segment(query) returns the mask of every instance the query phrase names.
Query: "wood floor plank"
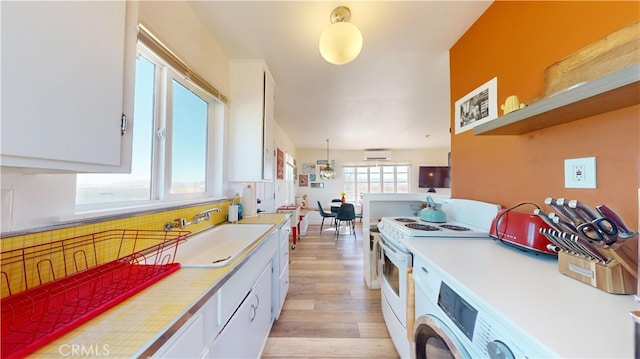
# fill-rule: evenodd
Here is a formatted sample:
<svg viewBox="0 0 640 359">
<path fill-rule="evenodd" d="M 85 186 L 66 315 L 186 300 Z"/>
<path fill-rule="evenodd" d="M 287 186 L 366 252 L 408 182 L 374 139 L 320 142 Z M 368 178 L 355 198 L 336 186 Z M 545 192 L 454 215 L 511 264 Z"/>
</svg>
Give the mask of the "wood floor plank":
<svg viewBox="0 0 640 359">
<path fill-rule="evenodd" d="M 391 339 L 367 338 L 362 339 L 352 338 L 269 338 L 263 353 L 263 358 L 288 357 L 327 358 L 396 358 L 398 357 Z"/>
<path fill-rule="evenodd" d="M 262 358 L 314 358 L 338 359 L 343 358 L 399 358 L 390 338 L 382 315 L 380 289 L 368 289 L 363 277 L 361 223 L 356 225 L 356 239 L 352 236 L 342 234 L 336 238 L 332 228 L 320 234 L 319 226 L 309 226 L 307 234 L 300 239 L 295 250 L 290 251 L 290 279 L 289 290 L 279 319 L 275 322 L 263 352 Z"/>
</svg>

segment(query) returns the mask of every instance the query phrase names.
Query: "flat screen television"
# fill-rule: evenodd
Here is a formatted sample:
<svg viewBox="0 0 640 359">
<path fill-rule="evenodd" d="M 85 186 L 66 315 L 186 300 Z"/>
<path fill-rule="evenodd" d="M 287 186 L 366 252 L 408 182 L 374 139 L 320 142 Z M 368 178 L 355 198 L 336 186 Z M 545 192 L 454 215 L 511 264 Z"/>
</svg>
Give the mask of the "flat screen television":
<svg viewBox="0 0 640 359">
<path fill-rule="evenodd" d="M 418 188 L 428 188 L 428 192 L 435 192 L 437 188 L 450 188 L 450 167 L 446 166 L 419 166 L 419 179 Z"/>
</svg>

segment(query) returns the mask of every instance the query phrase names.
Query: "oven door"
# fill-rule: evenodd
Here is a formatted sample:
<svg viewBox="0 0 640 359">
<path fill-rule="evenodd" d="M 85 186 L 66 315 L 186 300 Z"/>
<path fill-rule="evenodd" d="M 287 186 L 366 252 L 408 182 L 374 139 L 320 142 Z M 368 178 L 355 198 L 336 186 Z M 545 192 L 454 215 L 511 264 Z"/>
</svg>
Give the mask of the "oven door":
<svg viewBox="0 0 640 359">
<path fill-rule="evenodd" d="M 412 267 L 413 262 L 411 253 L 388 240 L 382 235 L 379 241 L 379 245 L 382 251 L 382 258 L 381 295 L 381 303 L 384 320 L 393 343 L 398 353 L 401 358 L 409 358 L 411 355 L 411 346 L 407 336 L 407 283 L 408 275 L 407 270 Z"/>
<path fill-rule="evenodd" d="M 381 286 L 382 295 L 386 300 L 394 313 L 404 328 L 406 328 L 406 315 L 407 269 L 412 267 L 412 254 L 405 249 L 396 245 L 382 236 L 379 243 L 383 256 Z"/>
</svg>

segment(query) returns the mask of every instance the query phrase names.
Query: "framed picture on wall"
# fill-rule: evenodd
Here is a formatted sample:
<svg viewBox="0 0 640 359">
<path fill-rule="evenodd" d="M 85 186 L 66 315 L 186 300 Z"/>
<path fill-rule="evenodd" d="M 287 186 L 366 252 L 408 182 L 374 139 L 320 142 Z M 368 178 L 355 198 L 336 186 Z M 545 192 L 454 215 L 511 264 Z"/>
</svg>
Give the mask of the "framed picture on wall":
<svg viewBox="0 0 640 359">
<path fill-rule="evenodd" d="M 315 173 L 316 169 L 316 165 L 313 163 L 303 163 L 302 166 L 302 174 L 311 174 Z"/>
<path fill-rule="evenodd" d="M 471 129 L 479 125 L 490 121 L 497 118 L 498 109 L 497 102 L 497 76 L 490 80 L 455 102 L 455 135 Z"/>
<path fill-rule="evenodd" d="M 302 187 L 308 187 L 309 183 L 309 180 L 308 175 L 304 174 L 300 174 L 302 175 L 299 175 L 299 186 Z"/>
<path fill-rule="evenodd" d="M 324 183 L 320 182 L 312 182 L 311 184 L 310 182 L 310 187 L 313 188 L 324 188 Z"/>
<path fill-rule="evenodd" d="M 276 157 L 277 163 L 277 179 L 284 179 L 284 153 L 278 147 L 277 152 L 277 159 Z"/>
</svg>

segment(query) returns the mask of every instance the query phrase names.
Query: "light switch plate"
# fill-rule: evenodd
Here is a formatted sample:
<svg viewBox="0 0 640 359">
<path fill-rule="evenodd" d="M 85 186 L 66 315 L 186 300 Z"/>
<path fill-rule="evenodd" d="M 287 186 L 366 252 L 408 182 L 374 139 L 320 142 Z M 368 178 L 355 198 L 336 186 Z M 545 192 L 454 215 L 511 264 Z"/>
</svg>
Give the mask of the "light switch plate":
<svg viewBox="0 0 640 359">
<path fill-rule="evenodd" d="M 564 164 L 565 182 L 565 188 L 578 188 L 593 189 L 597 188 L 596 173 L 596 157 L 586 157 L 584 158 L 566 159 Z"/>
</svg>

